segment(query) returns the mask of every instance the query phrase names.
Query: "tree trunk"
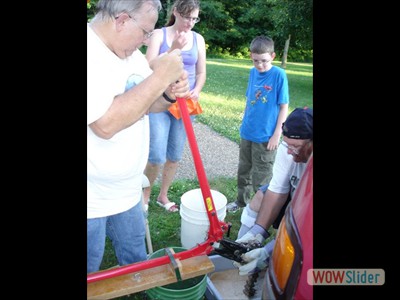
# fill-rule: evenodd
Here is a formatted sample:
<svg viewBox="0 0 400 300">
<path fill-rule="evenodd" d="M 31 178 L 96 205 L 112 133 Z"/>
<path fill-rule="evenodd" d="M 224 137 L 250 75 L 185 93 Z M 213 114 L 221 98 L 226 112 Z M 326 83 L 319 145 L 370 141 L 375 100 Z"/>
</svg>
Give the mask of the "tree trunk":
<svg viewBox="0 0 400 300">
<path fill-rule="evenodd" d="M 284 69 L 286 68 L 287 58 L 288 51 L 289 47 L 290 39 L 290 34 L 289 36 L 285 43 L 284 51 L 281 63 L 281 67 Z"/>
</svg>

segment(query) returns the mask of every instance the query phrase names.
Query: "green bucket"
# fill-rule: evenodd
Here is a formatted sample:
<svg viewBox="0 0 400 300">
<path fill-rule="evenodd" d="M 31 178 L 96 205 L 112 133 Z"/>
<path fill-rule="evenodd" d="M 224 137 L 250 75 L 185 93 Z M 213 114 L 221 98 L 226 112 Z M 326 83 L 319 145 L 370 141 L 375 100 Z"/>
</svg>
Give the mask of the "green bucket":
<svg viewBox="0 0 400 300">
<path fill-rule="evenodd" d="M 166 285 L 152 288 L 147 290 L 146 292 L 149 299 L 158 300 L 175 300 L 179 299 L 188 300 L 196 300 L 203 299 L 206 290 L 207 284 L 207 275 L 203 275 L 191 278 Z M 156 251 L 149 256 L 149 259 L 160 257 L 166 255 L 165 249 L 161 249 Z M 175 253 L 181 252 L 187 249 L 180 247 L 171 247 Z"/>
</svg>

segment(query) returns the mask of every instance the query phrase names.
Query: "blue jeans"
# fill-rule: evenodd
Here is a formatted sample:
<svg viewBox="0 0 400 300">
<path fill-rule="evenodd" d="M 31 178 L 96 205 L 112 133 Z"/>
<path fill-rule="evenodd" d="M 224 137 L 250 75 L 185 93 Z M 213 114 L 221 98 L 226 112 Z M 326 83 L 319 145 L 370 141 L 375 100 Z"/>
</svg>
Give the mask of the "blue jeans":
<svg viewBox="0 0 400 300">
<path fill-rule="evenodd" d="M 91 219 L 87 219 L 87 273 L 95 272 L 99 270 L 103 257 L 105 248 L 106 236 L 108 236 L 112 242 L 117 259 L 120 266 L 146 260 L 147 256 L 145 240 L 145 222 L 141 201 L 136 206 L 124 212 L 115 215 L 104 217 Z"/>
<path fill-rule="evenodd" d="M 184 147 L 186 140 L 186 132 L 182 118 L 178 120 L 168 111 L 157 113 L 149 113 L 150 127 L 150 150 L 148 159 L 150 163 L 159 165 L 165 163 L 167 159 L 173 162 L 179 162 L 182 158 Z M 195 117 L 196 116 L 190 116 L 192 123 Z"/>
<path fill-rule="evenodd" d="M 259 191 L 260 189 L 263 193 L 264 195 L 267 189 L 268 189 L 269 183 L 264 185 L 260 187 L 259 186 Z"/>
</svg>

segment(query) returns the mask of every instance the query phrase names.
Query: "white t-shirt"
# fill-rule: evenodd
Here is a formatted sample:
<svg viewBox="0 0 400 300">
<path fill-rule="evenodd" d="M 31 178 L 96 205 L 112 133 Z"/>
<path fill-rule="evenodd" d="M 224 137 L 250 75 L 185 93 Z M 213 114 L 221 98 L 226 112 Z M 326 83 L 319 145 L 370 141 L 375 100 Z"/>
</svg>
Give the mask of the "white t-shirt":
<svg viewBox="0 0 400 300">
<path fill-rule="evenodd" d="M 144 115 L 141 119 L 131 126 L 117 133 L 110 140 L 103 139 L 94 134 L 91 129 L 87 126 L 87 218 L 102 217 L 119 213 L 128 210 L 141 200 L 142 186 L 142 175 L 148 158 L 149 146 L 149 124 L 148 115 Z M 145 56 L 137 49 L 128 59 L 121 59 L 108 49 L 88 25 L 87 30 L 87 125 L 100 118 L 108 109 L 111 105 L 115 96 L 137 84 L 152 73 Z"/>
<path fill-rule="evenodd" d="M 281 143 L 278 148 L 273 168 L 273 176 L 268 187 L 272 192 L 283 194 L 290 192 L 292 197 L 301 177 L 305 170 L 306 163 L 297 163 L 293 161 L 293 156 L 287 153 L 287 150 Z"/>
</svg>

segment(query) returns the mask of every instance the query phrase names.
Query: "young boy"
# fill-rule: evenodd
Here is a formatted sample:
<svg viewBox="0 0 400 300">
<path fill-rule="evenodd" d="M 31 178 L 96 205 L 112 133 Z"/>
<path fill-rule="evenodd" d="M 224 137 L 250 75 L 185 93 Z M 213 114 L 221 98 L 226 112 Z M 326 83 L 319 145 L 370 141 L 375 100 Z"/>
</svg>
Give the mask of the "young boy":
<svg viewBox="0 0 400 300">
<path fill-rule="evenodd" d="M 273 39 L 262 35 L 254 38 L 250 45 L 250 56 L 253 62 L 254 66 L 250 71 L 249 79 L 246 94 L 246 105 L 242 122 L 240 129 L 240 138 L 241 136 L 237 179 L 238 191 L 237 200 L 227 205 L 227 211 L 233 212 L 245 206 L 250 202 L 251 192 L 256 192 L 260 186 L 267 184 L 272 179 L 272 170 L 282 130 L 282 124 L 286 119 L 288 110 L 289 98 L 288 80 L 285 72 L 282 68 L 272 65 L 275 56 Z"/>
</svg>

